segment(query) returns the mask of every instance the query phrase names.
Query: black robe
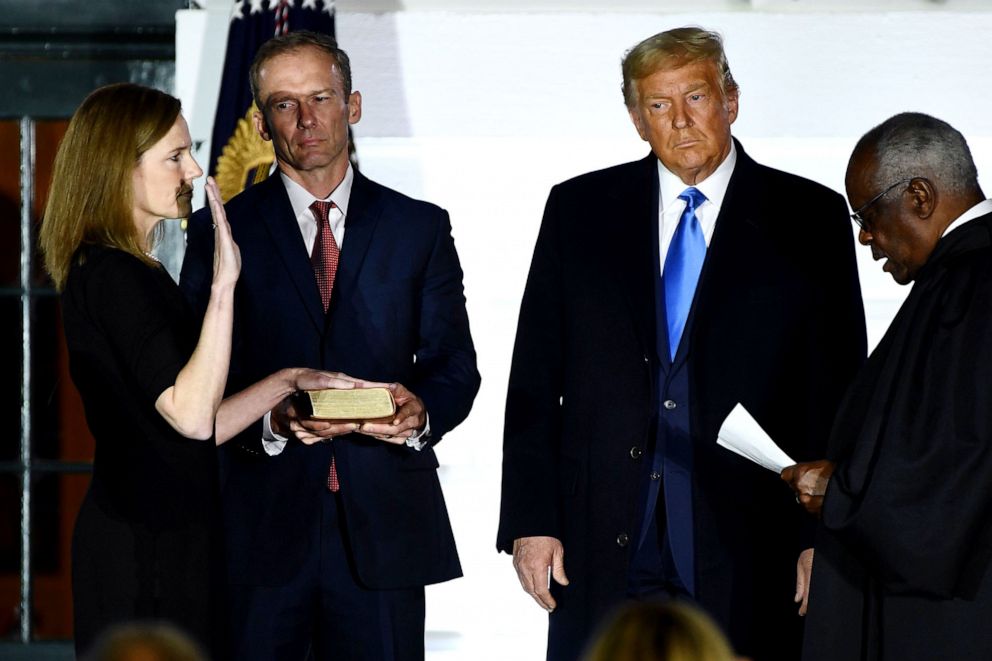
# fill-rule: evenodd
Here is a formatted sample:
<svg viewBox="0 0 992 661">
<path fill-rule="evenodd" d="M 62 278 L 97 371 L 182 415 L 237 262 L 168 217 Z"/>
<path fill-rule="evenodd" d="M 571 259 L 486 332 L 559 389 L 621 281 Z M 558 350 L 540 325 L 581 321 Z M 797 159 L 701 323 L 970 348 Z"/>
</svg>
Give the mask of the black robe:
<svg viewBox="0 0 992 661">
<path fill-rule="evenodd" d="M 992 659 L 992 577 L 988 569 L 992 546 L 992 213 L 966 223 L 942 238 L 917 277 L 912 291 L 841 405 L 828 446 L 828 458 L 838 463 L 826 493 L 816 549 L 803 659 L 809 661 L 948 659 Z"/>
</svg>

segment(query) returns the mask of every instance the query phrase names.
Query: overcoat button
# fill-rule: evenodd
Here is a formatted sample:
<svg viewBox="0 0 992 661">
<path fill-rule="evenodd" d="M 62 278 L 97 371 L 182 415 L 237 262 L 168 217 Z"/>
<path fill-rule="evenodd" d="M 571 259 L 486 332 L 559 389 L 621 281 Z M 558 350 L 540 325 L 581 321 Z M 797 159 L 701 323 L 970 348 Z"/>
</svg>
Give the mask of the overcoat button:
<svg viewBox="0 0 992 661">
<path fill-rule="evenodd" d="M 617 538 L 617 545 L 622 548 L 627 546 L 629 542 L 629 538 L 628 534 L 624 533 L 620 533 Z"/>
<path fill-rule="evenodd" d="M 642 455 L 642 450 L 639 446 L 635 446 L 630 449 L 629 453 L 631 458 L 635 460 L 639 459 Z"/>
<path fill-rule="evenodd" d="M 664 400 L 663 405 L 666 410 L 671 410 L 676 409 L 677 405 L 675 401 L 669 399 L 669 400 Z"/>
</svg>

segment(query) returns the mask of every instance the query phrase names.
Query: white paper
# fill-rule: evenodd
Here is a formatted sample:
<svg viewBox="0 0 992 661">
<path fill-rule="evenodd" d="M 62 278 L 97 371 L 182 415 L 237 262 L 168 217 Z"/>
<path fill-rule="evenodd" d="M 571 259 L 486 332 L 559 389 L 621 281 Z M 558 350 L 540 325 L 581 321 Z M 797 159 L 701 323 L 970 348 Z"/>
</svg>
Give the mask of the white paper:
<svg viewBox="0 0 992 661">
<path fill-rule="evenodd" d="M 760 426 L 743 406 L 738 403 L 726 418 L 718 433 L 718 445 L 736 453 L 775 473 L 779 473 L 786 467 L 797 463 L 782 450 Z"/>
</svg>

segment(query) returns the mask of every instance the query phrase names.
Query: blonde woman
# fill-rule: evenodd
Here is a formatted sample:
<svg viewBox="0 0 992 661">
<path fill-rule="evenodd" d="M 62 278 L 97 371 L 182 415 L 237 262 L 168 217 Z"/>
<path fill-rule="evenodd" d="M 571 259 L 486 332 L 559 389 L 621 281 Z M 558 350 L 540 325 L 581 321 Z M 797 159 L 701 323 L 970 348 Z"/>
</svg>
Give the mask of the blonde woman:
<svg viewBox="0 0 992 661">
<path fill-rule="evenodd" d="M 364 385 L 345 376 L 300 369 L 284 369 L 222 402 L 230 357 L 234 294 L 241 262 L 214 183 L 208 179 L 207 192 L 216 228 L 210 303 L 200 326 L 173 281 L 151 253 L 161 219 L 186 217 L 191 211 L 192 181 L 203 173 L 191 155 L 191 139 L 177 99 L 159 91 L 131 84 L 117 84 L 98 89 L 85 100 L 73 116 L 56 157 L 50 194 L 39 238 L 47 269 L 60 293 L 72 378 L 82 397 L 88 425 L 96 441 L 92 482 L 78 515 L 73 542 L 73 591 L 76 649 L 81 656 L 106 627 L 129 620 L 165 620 L 180 627 L 221 658 L 222 621 L 216 448 L 295 390 Z"/>
</svg>

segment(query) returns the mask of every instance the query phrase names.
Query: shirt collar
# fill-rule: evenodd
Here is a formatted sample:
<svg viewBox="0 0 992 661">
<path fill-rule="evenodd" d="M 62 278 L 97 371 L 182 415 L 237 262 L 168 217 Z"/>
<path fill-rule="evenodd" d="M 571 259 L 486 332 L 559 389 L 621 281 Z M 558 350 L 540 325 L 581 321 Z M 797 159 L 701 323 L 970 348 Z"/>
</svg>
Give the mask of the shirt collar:
<svg viewBox="0 0 992 661">
<path fill-rule="evenodd" d="M 288 195 L 295 217 L 299 218 L 301 214 L 308 210 L 311 204 L 317 199 L 302 186 L 284 173 L 279 172 Z M 332 201 L 340 210 L 343 216 L 347 217 L 347 212 L 352 187 L 354 180 L 353 166 L 349 163 L 344 177 L 341 182 L 324 201 Z"/>
<path fill-rule="evenodd" d="M 735 144 L 731 140 L 731 147 L 727 156 L 714 172 L 705 179 L 694 186 L 704 194 L 709 202 L 719 209 L 723 200 L 736 164 L 737 156 Z M 677 200 L 678 196 L 689 187 L 675 174 L 668 169 L 659 159 L 658 164 L 661 205 L 664 209 Z"/>
<path fill-rule="evenodd" d="M 941 238 L 945 236 L 953 230 L 970 221 L 992 212 L 992 200 L 987 199 L 980 202 L 969 209 L 951 223 L 945 230 L 941 236 Z"/>
</svg>

